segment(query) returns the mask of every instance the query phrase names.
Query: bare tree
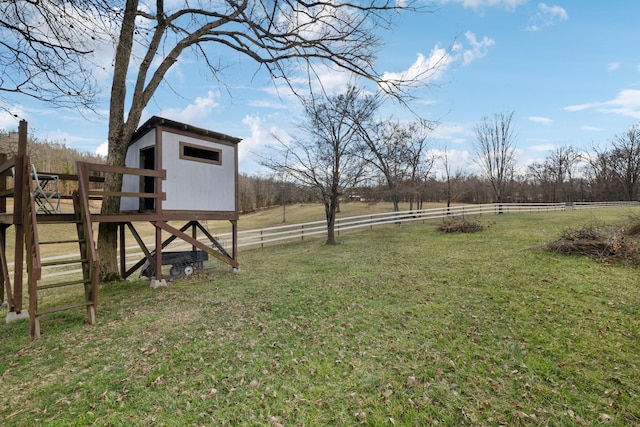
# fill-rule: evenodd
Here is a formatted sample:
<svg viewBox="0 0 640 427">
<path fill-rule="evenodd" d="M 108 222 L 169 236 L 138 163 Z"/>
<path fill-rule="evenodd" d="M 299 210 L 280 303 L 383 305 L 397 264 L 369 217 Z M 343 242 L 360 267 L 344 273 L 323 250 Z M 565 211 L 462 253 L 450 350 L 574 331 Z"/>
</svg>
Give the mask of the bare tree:
<svg viewBox="0 0 640 427">
<path fill-rule="evenodd" d="M 460 182 L 461 182 L 464 175 L 460 168 L 456 168 L 455 172 L 452 169 L 452 163 L 447 149 L 445 148 L 440 157 L 440 160 L 444 169 L 445 187 L 445 197 L 446 195 L 448 214 L 450 211 L 450 206 L 452 201 L 456 198 L 459 191 Z"/>
<path fill-rule="evenodd" d="M 586 170 L 594 196 L 599 200 L 636 200 L 638 196 L 638 187 L 640 183 L 640 124 L 634 124 L 623 133 L 615 135 L 610 148 L 593 147 L 592 152 L 585 157 L 588 164 Z"/>
<path fill-rule="evenodd" d="M 638 185 L 640 181 L 640 123 L 632 126 L 624 133 L 616 135 L 612 143 L 612 149 L 609 156 L 611 165 L 617 179 L 622 186 L 625 200 L 636 200 L 638 193 Z"/>
<path fill-rule="evenodd" d="M 568 202 L 573 201 L 574 189 L 574 178 L 576 174 L 576 169 L 581 159 L 580 154 L 571 146 L 564 146 L 556 148 L 547 159 L 547 160 L 554 183 L 553 202 L 560 201 L 564 201 Z"/>
<path fill-rule="evenodd" d="M 412 203 L 416 198 L 417 188 L 422 180 L 431 169 L 432 162 L 426 161 L 425 155 L 427 138 L 433 125 L 425 121 L 417 121 L 404 123 L 397 120 L 388 119 L 375 122 L 355 122 L 362 137 L 363 146 L 359 149 L 362 153 L 363 159 L 383 176 L 385 182 L 393 203 L 394 211 L 399 211 L 399 202 L 403 193 L 410 194 Z"/>
<path fill-rule="evenodd" d="M 593 200 L 608 201 L 617 200 L 624 196 L 618 187 L 620 187 L 616 177 L 616 173 L 610 160 L 610 153 L 606 149 L 594 146 L 591 153 L 586 156 L 587 167 L 585 169 L 591 189 Z"/>
<path fill-rule="evenodd" d="M 428 145 L 428 139 L 435 127 L 436 123 L 423 120 L 417 120 L 406 125 L 407 127 L 408 136 L 405 147 L 405 160 L 408 165 L 408 177 L 410 210 L 416 209 L 422 209 L 422 204 L 423 198 L 427 185 L 428 179 L 436 160 L 434 156 L 429 156 L 427 151 Z"/>
<path fill-rule="evenodd" d="M 273 156 L 263 160 L 262 164 L 279 173 L 286 172 L 292 182 L 312 189 L 317 192 L 324 205 L 327 227 L 327 245 L 335 244 L 335 221 L 341 195 L 348 189 L 356 186 L 363 180 L 365 167 L 357 148 L 362 139 L 357 124 L 369 120 L 378 106 L 373 96 L 363 96 L 360 89 L 350 85 L 344 94 L 330 96 L 321 102 L 311 98 L 304 103 L 305 118 L 300 128 L 307 138 L 293 138 L 288 141 L 282 141 Z"/>
<path fill-rule="evenodd" d="M 477 156 L 476 162 L 490 183 L 493 191 L 496 203 L 502 203 L 506 187 L 513 172 L 515 164 L 515 137 L 513 129 L 513 112 L 495 114 L 493 118 L 483 117 L 480 123 L 475 127 L 476 139 L 474 147 Z"/>
<path fill-rule="evenodd" d="M 561 146 L 552 151 L 550 155 L 546 157 L 542 163 L 536 162 L 528 166 L 528 175 L 543 189 L 544 199 L 551 202 L 568 202 L 573 201 L 575 191 L 575 177 L 577 173 L 577 169 L 582 157 L 572 146 Z"/>
<path fill-rule="evenodd" d="M 0 101 L 7 101 L 7 95 L 25 95 L 41 101 L 64 107 L 94 107 L 98 94 L 93 54 L 96 44 L 110 41 L 107 21 L 112 11 L 108 0 L 41 1 L 19 0 L 5 0 L 0 3 Z M 3 109 L 12 110 L 8 105 Z"/>
<path fill-rule="evenodd" d="M 527 174 L 529 179 L 539 191 L 539 195 L 536 195 L 536 199 L 542 202 L 555 201 L 555 181 L 550 167 L 547 161 L 537 161 L 527 166 Z"/>
</svg>

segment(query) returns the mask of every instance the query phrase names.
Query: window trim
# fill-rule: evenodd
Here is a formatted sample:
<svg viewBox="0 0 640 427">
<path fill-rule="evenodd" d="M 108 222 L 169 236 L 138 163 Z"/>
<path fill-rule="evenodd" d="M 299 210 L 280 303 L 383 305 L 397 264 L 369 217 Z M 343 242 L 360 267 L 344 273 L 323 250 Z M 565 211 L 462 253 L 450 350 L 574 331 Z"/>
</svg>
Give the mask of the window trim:
<svg viewBox="0 0 640 427">
<path fill-rule="evenodd" d="M 179 156 L 180 159 L 199 162 L 207 163 L 217 165 L 222 165 L 222 150 L 217 148 L 203 146 L 191 143 L 180 141 Z M 185 153 L 185 148 L 191 148 L 205 151 L 217 154 L 217 160 L 209 159 L 202 157 L 191 156 Z"/>
</svg>

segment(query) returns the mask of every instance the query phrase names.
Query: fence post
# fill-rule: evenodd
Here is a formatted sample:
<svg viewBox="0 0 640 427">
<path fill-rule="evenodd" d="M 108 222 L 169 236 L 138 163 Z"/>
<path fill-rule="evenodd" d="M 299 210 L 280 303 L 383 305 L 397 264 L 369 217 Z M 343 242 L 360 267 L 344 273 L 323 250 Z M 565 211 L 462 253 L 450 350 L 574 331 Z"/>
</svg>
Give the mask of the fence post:
<svg viewBox="0 0 640 427">
<path fill-rule="evenodd" d="M 264 248 L 263 237 L 263 230 L 260 230 L 260 234 L 261 248 Z"/>
<path fill-rule="evenodd" d="M 301 225 L 301 240 L 304 240 L 304 225 Z"/>
</svg>

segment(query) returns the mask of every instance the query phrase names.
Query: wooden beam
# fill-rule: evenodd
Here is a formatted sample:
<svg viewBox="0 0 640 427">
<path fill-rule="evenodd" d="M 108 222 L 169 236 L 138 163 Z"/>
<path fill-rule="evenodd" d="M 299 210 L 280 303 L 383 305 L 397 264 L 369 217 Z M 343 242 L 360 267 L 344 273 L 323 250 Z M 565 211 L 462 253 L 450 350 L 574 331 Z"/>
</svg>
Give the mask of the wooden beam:
<svg viewBox="0 0 640 427">
<path fill-rule="evenodd" d="M 188 243 L 189 243 L 196 247 L 221 260 L 235 268 L 238 268 L 239 265 L 237 261 L 217 251 L 201 242 L 193 238 L 187 234 L 171 226 L 165 222 L 160 222 L 155 223 L 154 225 L 174 235 Z"/>
</svg>

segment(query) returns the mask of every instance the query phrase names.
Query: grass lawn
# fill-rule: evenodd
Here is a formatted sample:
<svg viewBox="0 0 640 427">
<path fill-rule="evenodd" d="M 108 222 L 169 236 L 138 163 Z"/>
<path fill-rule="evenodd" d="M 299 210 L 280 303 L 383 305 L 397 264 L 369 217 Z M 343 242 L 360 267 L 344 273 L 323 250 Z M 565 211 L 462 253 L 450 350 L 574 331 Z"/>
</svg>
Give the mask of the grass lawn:
<svg viewBox="0 0 640 427">
<path fill-rule="evenodd" d="M 474 234 L 444 234 L 436 231 L 437 223 L 390 226 L 340 237 L 338 246 L 325 247 L 322 238 L 241 252 L 241 273 L 231 275 L 224 266 L 198 277 L 152 291 L 144 281 L 115 284 L 101 289 L 97 325 L 84 326 L 82 311 L 59 313 L 41 318 L 43 338 L 31 342 L 26 321 L 0 325 L 0 425 L 212 425 L 297 426 L 369 425 L 374 426 L 465 425 L 640 426 L 640 269 L 627 265 L 606 265 L 578 256 L 562 256 L 537 249 L 540 244 L 556 238 L 565 227 L 577 227 L 590 221 L 621 223 L 638 208 L 485 216 L 478 219 L 489 228 Z"/>
</svg>

